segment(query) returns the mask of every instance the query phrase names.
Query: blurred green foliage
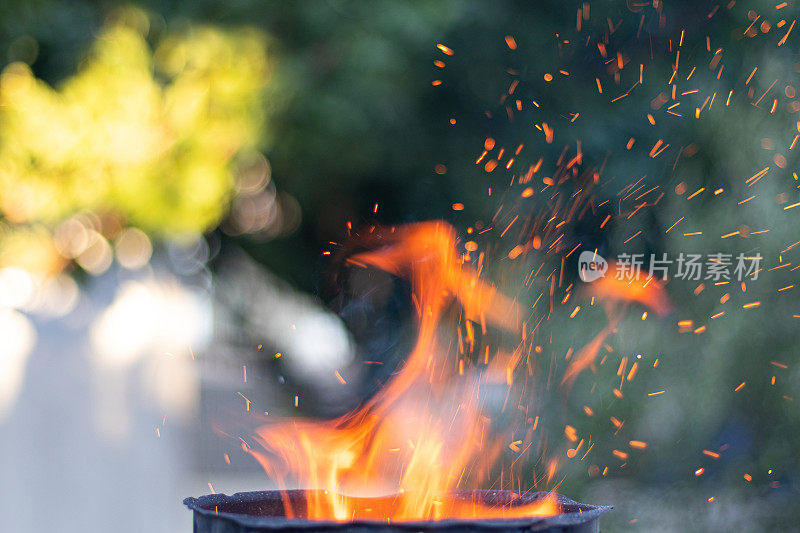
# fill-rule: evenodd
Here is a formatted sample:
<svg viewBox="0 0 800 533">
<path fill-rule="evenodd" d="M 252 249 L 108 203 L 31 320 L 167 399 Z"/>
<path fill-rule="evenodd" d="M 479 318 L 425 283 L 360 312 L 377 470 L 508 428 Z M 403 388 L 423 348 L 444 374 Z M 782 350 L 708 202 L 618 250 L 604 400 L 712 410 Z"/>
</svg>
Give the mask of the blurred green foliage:
<svg viewBox="0 0 800 533">
<path fill-rule="evenodd" d="M 74 75 L 59 81 L 57 90 L 35 76 L 26 63 L 18 60 L 7 65 L 0 78 L 0 209 L 7 223 L 6 232 L 29 231 L 37 224 L 49 229 L 76 213 L 109 213 L 121 218 L 121 225 L 134 225 L 155 236 L 205 232 L 219 225 L 234 192 L 233 157 L 258 146 L 264 127 L 263 91 L 269 75 L 265 35 L 254 29 L 240 29 L 235 32 L 199 26 L 161 35 L 154 51 L 145 39 L 150 30 L 150 17 L 140 10 L 122 9 L 114 12 Z M 14 53 L 20 54 L 19 38 L 10 45 Z"/>
</svg>

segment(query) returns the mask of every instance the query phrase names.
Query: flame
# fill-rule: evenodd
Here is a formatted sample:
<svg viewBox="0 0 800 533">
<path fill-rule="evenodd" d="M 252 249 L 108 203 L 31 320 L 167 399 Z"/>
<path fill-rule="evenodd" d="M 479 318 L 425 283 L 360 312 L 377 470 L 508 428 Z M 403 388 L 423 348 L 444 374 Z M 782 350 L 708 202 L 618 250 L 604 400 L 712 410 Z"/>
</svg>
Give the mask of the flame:
<svg viewBox="0 0 800 533">
<path fill-rule="evenodd" d="M 503 448 L 502 439 L 490 438 L 491 421 L 481 413 L 478 372 L 460 367 L 436 338 L 446 309 L 456 300 L 467 319 L 513 332 L 520 330 L 520 311 L 518 305 L 481 279 L 456 254 L 456 236 L 452 227 L 442 222 L 426 222 L 404 226 L 381 233 L 379 247 L 350 257 L 350 265 L 378 268 L 409 280 L 416 312 L 418 338 L 404 365 L 378 394 L 354 411 L 331 421 L 295 419 L 257 429 L 255 438 L 265 451 L 247 448 L 282 489 L 288 489 L 294 475 L 298 485 L 318 490 L 308 490 L 306 518 L 344 520 L 375 518 L 394 520 L 435 520 L 449 518 L 487 518 L 547 516 L 560 512 L 554 496 L 521 506 L 490 506 L 477 501 L 461 501 L 447 494 L 467 482 L 486 482 Z M 288 497 L 283 497 L 287 517 L 299 516 Z M 358 497 L 378 494 L 391 495 L 381 499 Z"/>
<path fill-rule="evenodd" d="M 616 329 L 623 316 L 628 303 L 635 302 L 644 305 L 661 316 L 670 312 L 672 308 L 662 282 L 652 278 L 625 280 L 608 275 L 588 284 L 586 292 L 603 303 L 605 311 L 608 317 L 608 324 L 585 346 L 573 357 L 562 378 L 562 384 L 571 386 L 578 374 L 593 364 L 604 342 Z M 609 262 L 609 272 L 613 272 L 615 268 L 614 262 Z"/>
<path fill-rule="evenodd" d="M 647 277 L 643 279 L 638 278 L 630 280 L 619 279 L 609 274 L 587 285 L 587 292 L 601 300 L 608 302 L 635 302 L 646 306 L 660 315 L 664 315 L 670 312 L 672 308 L 661 281 L 651 277 Z M 613 272 L 616 268 L 614 262 L 609 262 L 608 273 Z"/>
</svg>

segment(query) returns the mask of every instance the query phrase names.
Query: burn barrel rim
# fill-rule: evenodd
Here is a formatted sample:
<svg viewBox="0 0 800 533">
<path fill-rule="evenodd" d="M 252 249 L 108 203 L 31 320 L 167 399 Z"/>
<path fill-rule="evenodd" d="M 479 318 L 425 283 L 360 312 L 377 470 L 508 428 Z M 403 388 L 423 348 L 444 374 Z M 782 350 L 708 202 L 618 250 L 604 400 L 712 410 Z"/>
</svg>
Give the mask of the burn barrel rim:
<svg viewBox="0 0 800 533">
<path fill-rule="evenodd" d="M 229 496 L 222 493 L 187 498 L 182 502 L 197 515 L 210 519 L 227 521 L 237 525 L 264 531 L 290 528 L 294 530 L 324 530 L 341 528 L 343 524 L 355 527 L 372 528 L 386 526 L 386 521 L 370 519 L 359 519 L 343 522 L 331 520 L 311 520 L 303 518 L 289 518 L 272 514 L 248 514 L 218 509 L 224 507 L 255 504 L 262 502 L 266 505 L 283 505 L 280 491 L 238 492 Z M 394 529 L 411 531 L 445 529 L 461 526 L 483 529 L 511 528 L 524 527 L 527 531 L 584 525 L 596 520 L 613 506 L 582 504 L 560 494 L 556 494 L 558 504 L 566 511 L 554 516 L 498 519 L 453 518 L 433 521 L 392 521 L 391 525 Z M 477 490 L 462 490 L 450 493 L 459 498 L 479 498 L 484 501 L 506 500 L 523 498 L 526 503 L 535 501 L 550 493 L 542 492 L 519 493 L 511 491 Z M 302 489 L 284 491 L 289 497 L 304 498 L 307 491 Z"/>
</svg>

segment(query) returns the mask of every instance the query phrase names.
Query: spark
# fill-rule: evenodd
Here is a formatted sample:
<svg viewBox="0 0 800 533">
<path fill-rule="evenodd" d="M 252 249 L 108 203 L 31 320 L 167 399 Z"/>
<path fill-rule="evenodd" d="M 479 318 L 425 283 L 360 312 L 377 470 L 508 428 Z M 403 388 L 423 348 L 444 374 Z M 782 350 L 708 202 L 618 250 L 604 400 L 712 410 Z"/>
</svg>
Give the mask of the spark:
<svg viewBox="0 0 800 533">
<path fill-rule="evenodd" d="M 250 412 L 250 406 L 252 402 L 240 392 L 237 391 L 237 394 L 241 396 L 246 402 L 246 411 Z"/>
<path fill-rule="evenodd" d="M 760 16 L 759 14 L 752 22 L 750 26 L 744 31 L 743 35 L 747 35 L 748 32 L 752 29 L 756 22 L 757 21 L 759 20 Z"/>
<path fill-rule="evenodd" d="M 684 217 L 681 217 L 671 226 L 665 231 L 665 233 L 669 233 L 677 224 L 684 220 Z"/>
<path fill-rule="evenodd" d="M 437 44 L 436 47 L 443 53 L 450 56 L 454 55 L 454 51 L 448 47 L 443 44 Z"/>
<path fill-rule="evenodd" d="M 796 20 L 793 20 L 787 32 L 781 40 L 779 41 L 778 46 L 782 46 L 786 41 L 793 28 L 795 24 Z"/>
<path fill-rule="evenodd" d="M 705 190 L 705 187 L 703 187 L 688 197 L 687 196 L 686 200 L 690 200 L 695 197 L 701 193 Z"/>
<path fill-rule="evenodd" d="M 640 230 L 638 231 L 626 240 L 625 239 L 624 244 L 626 244 L 643 232 Z"/>
<path fill-rule="evenodd" d="M 768 88 L 762 95 L 753 105 L 757 107 L 760 102 L 769 92 L 774 86 L 777 82 L 778 81 L 777 79 L 773 81 L 773 82 Z"/>
<path fill-rule="evenodd" d="M 746 183 L 748 187 L 755 183 L 759 180 L 770 171 L 770 167 L 768 166 L 763 169 L 744 182 Z"/>
</svg>

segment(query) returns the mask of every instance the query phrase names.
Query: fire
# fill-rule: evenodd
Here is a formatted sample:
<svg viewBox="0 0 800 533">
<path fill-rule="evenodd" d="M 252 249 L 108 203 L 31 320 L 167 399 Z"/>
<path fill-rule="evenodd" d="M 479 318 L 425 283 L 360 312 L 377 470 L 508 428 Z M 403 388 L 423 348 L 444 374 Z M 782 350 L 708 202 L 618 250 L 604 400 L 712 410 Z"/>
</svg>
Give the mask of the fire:
<svg viewBox="0 0 800 533">
<path fill-rule="evenodd" d="M 409 280 L 417 317 L 418 338 L 404 365 L 376 396 L 351 413 L 330 421 L 297 419 L 258 428 L 255 438 L 265 451 L 248 449 L 283 490 L 293 482 L 308 488 L 306 518 L 315 519 L 351 520 L 355 518 L 375 518 L 393 520 L 436 520 L 450 518 L 487 518 L 547 516 L 560 512 L 554 496 L 532 504 L 494 507 L 475 501 L 462 501 L 447 494 L 467 483 L 488 482 L 494 465 L 506 444 L 500 439 L 491 437 L 492 421 L 483 415 L 478 392 L 482 383 L 476 370 L 458 364 L 452 351 L 437 339 L 439 331 L 446 328 L 442 317 L 453 302 L 457 302 L 467 320 L 513 332 L 520 330 L 520 311 L 517 304 L 480 279 L 456 254 L 456 236 L 452 227 L 442 222 L 425 222 L 381 232 L 379 247 L 349 258 L 351 265 L 378 268 Z M 284 498 L 287 517 L 299 516 L 288 498 Z M 365 496 L 390 495 L 379 499 Z"/>
<path fill-rule="evenodd" d="M 660 315 L 668 314 L 672 308 L 663 287 L 663 283 L 654 278 L 623 280 L 609 274 L 589 284 L 586 292 L 603 303 L 605 311 L 608 317 L 608 324 L 596 335 L 592 341 L 581 349 L 572 359 L 562 379 L 562 384 L 569 386 L 573 383 L 579 373 L 592 365 L 604 342 L 616 329 L 624 314 L 625 309 L 630 302 L 635 302 L 646 306 Z M 614 263 L 609 263 L 609 272 L 613 272 L 615 268 Z"/>
<path fill-rule="evenodd" d="M 376 242 L 368 251 L 352 255 L 347 262 L 355 267 L 380 269 L 409 281 L 417 320 L 417 340 L 404 364 L 379 393 L 352 412 L 333 420 L 293 419 L 259 428 L 254 437 L 263 450 L 245 449 L 257 459 L 281 490 L 306 486 L 307 509 L 295 509 L 289 497 L 284 497 L 286 516 L 316 519 L 440 520 L 450 518 L 501 518 L 547 516 L 561 512 L 554 495 L 531 504 L 492 506 L 476 500 L 464 501 L 454 496 L 452 491 L 496 482 L 491 476 L 506 447 L 519 454 L 524 442 L 503 438 L 483 411 L 481 389 L 501 382 L 512 388 L 514 370 L 523 358 L 524 342 L 510 353 L 498 348 L 490 362 L 488 347 L 480 351 L 485 367 L 482 372 L 461 357 L 447 333 L 451 308 L 456 302 L 466 320 L 464 341 L 471 346 L 475 341 L 473 322 L 484 331 L 491 326 L 526 338 L 519 305 L 479 278 L 456 251 L 457 240 L 454 228 L 442 222 L 425 222 L 371 232 Z M 590 342 L 573 356 L 561 382 L 569 387 L 580 372 L 591 366 L 606 338 L 614 332 L 629 302 L 639 303 L 662 315 L 671 309 L 661 282 L 656 279 L 621 281 L 609 276 L 587 285 L 588 294 L 602 303 L 610 321 Z M 559 459 L 546 459 L 546 482 L 553 481 Z M 628 376 L 631 380 L 637 367 L 633 366 Z M 569 455 L 575 456 L 583 441 Z"/>
<path fill-rule="evenodd" d="M 610 273 L 615 270 L 615 265 L 612 261 L 609 265 L 608 275 L 593 282 L 588 287 L 588 292 L 606 302 L 635 302 L 646 306 L 653 310 L 660 315 L 668 314 L 672 308 L 663 288 L 663 283 L 654 278 L 635 279 L 631 280 L 618 279 Z"/>
</svg>

